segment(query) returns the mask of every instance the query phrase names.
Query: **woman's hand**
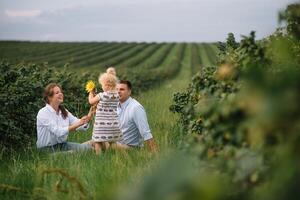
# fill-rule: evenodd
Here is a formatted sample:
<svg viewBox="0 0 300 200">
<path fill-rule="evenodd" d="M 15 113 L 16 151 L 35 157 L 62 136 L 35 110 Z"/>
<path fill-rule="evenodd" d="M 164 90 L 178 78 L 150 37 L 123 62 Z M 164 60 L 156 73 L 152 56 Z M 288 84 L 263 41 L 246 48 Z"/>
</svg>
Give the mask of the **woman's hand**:
<svg viewBox="0 0 300 200">
<path fill-rule="evenodd" d="M 91 118 L 90 117 L 86 115 L 79 119 L 79 121 L 78 121 L 70 126 L 69 126 L 68 130 L 70 131 L 68 132 L 76 130 L 77 128 L 83 125 L 88 123 L 89 122 Z"/>
<path fill-rule="evenodd" d="M 90 117 L 87 115 L 85 116 L 83 116 L 80 120 L 81 125 L 88 123 L 90 121 Z"/>
</svg>

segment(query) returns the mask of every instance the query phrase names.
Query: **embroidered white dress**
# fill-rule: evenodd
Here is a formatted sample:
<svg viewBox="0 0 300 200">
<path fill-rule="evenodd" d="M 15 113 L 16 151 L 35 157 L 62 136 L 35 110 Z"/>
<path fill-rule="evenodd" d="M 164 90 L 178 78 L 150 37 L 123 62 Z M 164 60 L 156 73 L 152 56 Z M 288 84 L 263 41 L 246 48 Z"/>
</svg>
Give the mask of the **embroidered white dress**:
<svg viewBox="0 0 300 200">
<path fill-rule="evenodd" d="M 97 105 L 97 106 L 94 125 L 93 130 L 92 140 L 96 142 L 113 142 L 118 141 L 122 139 L 122 134 L 120 130 L 117 112 L 117 108 L 119 100 L 119 96 L 117 92 L 105 92 L 97 94 L 99 96 L 100 100 Z"/>
</svg>

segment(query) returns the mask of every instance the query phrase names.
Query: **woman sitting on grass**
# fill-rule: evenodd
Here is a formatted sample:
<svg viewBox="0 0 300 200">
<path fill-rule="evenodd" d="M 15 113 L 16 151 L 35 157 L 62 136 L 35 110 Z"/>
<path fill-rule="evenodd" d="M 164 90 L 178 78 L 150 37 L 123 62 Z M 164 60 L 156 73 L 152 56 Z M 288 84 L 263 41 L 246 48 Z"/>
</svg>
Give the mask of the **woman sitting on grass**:
<svg viewBox="0 0 300 200">
<path fill-rule="evenodd" d="M 75 130 L 82 130 L 86 131 L 88 128 L 88 123 L 90 119 L 90 116 L 85 116 L 79 119 L 74 116 L 62 106 L 64 96 L 61 88 L 58 84 L 54 83 L 50 83 L 45 88 L 43 96 L 46 106 L 39 110 L 37 117 L 37 149 L 42 150 L 53 152 L 58 151 L 67 151 L 72 150 L 79 151 L 91 149 L 91 144 L 82 144 L 70 142 L 67 142 L 68 133 Z"/>
</svg>

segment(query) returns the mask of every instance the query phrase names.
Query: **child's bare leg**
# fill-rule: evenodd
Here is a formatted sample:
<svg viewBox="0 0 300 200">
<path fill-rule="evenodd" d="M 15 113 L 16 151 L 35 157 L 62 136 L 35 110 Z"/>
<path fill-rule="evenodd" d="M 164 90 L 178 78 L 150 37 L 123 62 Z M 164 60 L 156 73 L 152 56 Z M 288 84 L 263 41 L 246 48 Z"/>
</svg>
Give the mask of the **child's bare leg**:
<svg viewBox="0 0 300 200">
<path fill-rule="evenodd" d="M 87 140 L 89 141 L 86 141 L 80 144 L 88 144 L 92 146 L 93 149 L 94 147 L 94 143 L 96 143 L 92 140 Z"/>
<path fill-rule="evenodd" d="M 114 148 L 120 150 L 127 150 L 131 147 L 125 144 L 122 144 L 117 142 L 114 144 Z"/>
<path fill-rule="evenodd" d="M 105 150 L 108 150 L 110 147 L 110 142 L 104 142 L 103 145 Z"/>
<path fill-rule="evenodd" d="M 95 149 L 96 155 L 100 155 L 101 151 L 101 145 L 102 147 L 101 142 L 95 142 Z"/>
<path fill-rule="evenodd" d="M 111 148 L 115 150 L 117 149 L 117 146 L 115 142 L 111 142 L 110 145 Z"/>
<path fill-rule="evenodd" d="M 114 143 L 115 142 L 109 142 L 109 148 L 112 148 Z"/>
</svg>

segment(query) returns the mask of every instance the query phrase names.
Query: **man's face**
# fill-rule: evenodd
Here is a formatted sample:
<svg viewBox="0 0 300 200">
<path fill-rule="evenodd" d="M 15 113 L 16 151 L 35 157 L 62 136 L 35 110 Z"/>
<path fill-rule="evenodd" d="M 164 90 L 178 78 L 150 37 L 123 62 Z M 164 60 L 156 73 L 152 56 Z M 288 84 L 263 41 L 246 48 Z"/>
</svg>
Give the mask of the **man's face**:
<svg viewBox="0 0 300 200">
<path fill-rule="evenodd" d="M 131 95 L 131 91 L 126 84 L 119 83 L 118 85 L 117 83 L 117 90 L 120 97 L 120 99 L 119 99 L 121 103 L 125 102 L 130 96 Z"/>
</svg>

